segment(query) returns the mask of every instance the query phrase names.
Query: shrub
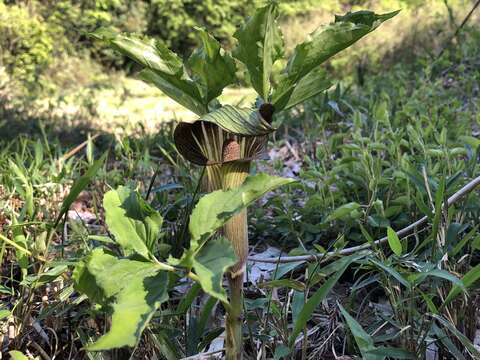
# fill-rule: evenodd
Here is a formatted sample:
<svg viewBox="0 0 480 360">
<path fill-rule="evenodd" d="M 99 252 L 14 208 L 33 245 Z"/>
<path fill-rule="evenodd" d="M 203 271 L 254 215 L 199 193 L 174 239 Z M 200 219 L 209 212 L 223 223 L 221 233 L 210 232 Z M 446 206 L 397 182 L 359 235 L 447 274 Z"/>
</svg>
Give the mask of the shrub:
<svg viewBox="0 0 480 360">
<path fill-rule="evenodd" d="M 33 85 L 38 78 L 40 73 L 48 66 L 52 58 L 52 54 L 54 47 L 54 40 L 49 32 L 48 27 L 39 17 L 33 14 L 25 7 L 14 5 L 8 6 L 0 2 L 0 48 L 3 50 L 0 54 L 0 63 L 6 67 L 8 72 L 18 79 L 28 84 Z"/>
</svg>

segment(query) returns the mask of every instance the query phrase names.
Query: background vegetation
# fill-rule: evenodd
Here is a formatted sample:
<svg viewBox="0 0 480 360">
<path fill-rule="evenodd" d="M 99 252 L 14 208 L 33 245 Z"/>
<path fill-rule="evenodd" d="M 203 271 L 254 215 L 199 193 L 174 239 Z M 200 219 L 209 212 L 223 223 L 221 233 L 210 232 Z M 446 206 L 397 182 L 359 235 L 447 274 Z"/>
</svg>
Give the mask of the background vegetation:
<svg viewBox="0 0 480 360">
<path fill-rule="evenodd" d="M 479 174 L 480 128 L 479 104 L 480 64 L 480 32 L 478 12 L 455 33 L 476 2 L 464 0 L 353 0 L 331 1 L 281 1 L 281 25 L 289 51 L 319 25 L 332 21 L 332 14 L 365 7 L 380 12 L 402 8 L 402 13 L 327 65 L 339 83 L 330 90 L 276 120 L 280 128 L 269 144 L 271 161 L 259 161 L 257 169 L 298 179 L 298 183 L 279 190 L 251 209 L 252 257 L 315 254 L 347 248 L 384 237 L 389 227 L 397 230 L 426 215 L 429 223 L 417 230 L 398 247 L 395 240 L 359 258 L 335 255 L 314 263 L 260 264 L 251 262 L 245 304 L 247 350 L 251 357 L 282 358 L 290 345 L 298 358 L 386 358 L 477 359 L 478 291 L 480 234 L 478 230 L 479 191 L 472 191 L 462 202 L 442 211 L 442 202 Z M 177 284 L 168 289 L 170 297 L 147 328 L 138 347 L 102 353 L 88 353 L 81 349 L 108 329 L 108 312 L 93 305 L 72 288 L 71 267 L 93 248 L 108 240 L 101 198 L 110 189 L 124 184 L 138 190 L 166 220 L 158 251 L 180 252 L 185 240 L 182 228 L 201 173 L 181 159 L 171 141 L 173 119 L 194 116 L 135 78 L 136 66 L 93 40 L 86 34 L 102 26 L 157 37 L 186 58 L 196 43 L 190 28 L 203 25 L 227 47 L 231 46 L 233 29 L 262 1 L 179 1 L 175 0 L 125 1 L 0 1 L 0 230 L 2 351 L 14 350 L 44 358 L 179 358 L 221 349 L 222 309 L 197 287 Z M 48 241 L 46 236 L 74 182 L 106 151 L 109 156 L 87 188 L 73 204 L 60 231 Z M 254 95 L 241 87 L 223 93 L 225 103 L 252 103 Z M 331 295 L 315 303 L 313 295 L 338 273 Z M 314 307 L 305 317 L 306 302 Z"/>
</svg>

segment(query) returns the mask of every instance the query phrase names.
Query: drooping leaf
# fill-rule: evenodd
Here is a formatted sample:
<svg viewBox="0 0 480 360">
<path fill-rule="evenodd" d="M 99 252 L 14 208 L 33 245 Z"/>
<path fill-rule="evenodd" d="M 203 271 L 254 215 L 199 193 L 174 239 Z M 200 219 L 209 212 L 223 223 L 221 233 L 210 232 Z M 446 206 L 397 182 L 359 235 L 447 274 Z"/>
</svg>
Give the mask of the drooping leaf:
<svg viewBox="0 0 480 360">
<path fill-rule="evenodd" d="M 401 284 L 408 288 L 412 287 L 411 286 L 410 282 L 406 279 L 392 266 L 374 258 L 370 257 L 369 259 L 368 257 L 369 262 L 373 264 L 375 266 L 394 278 Z"/>
<path fill-rule="evenodd" d="M 418 285 L 423 282 L 426 278 L 431 277 L 435 277 L 446 280 L 450 282 L 454 285 L 459 287 L 465 289 L 461 280 L 451 273 L 447 271 L 442 269 L 435 268 L 430 270 L 416 273 L 412 274 L 407 279 L 417 286 Z"/>
<path fill-rule="evenodd" d="M 105 220 L 109 230 L 114 236 L 116 242 L 120 245 L 127 255 L 129 255 L 135 252 L 147 258 L 149 257 L 160 234 L 163 220 L 159 213 L 149 206 L 141 197 L 138 193 L 124 186 L 120 186 L 116 190 L 112 190 L 106 193 L 104 197 L 103 203 L 105 211 Z"/>
<path fill-rule="evenodd" d="M 221 190 L 213 192 L 201 198 L 194 209 L 190 218 L 189 229 L 192 236 L 192 241 L 195 242 L 208 238 L 212 234 L 234 215 L 254 201 L 258 199 L 266 193 L 280 186 L 294 182 L 294 180 L 290 179 L 267 175 L 262 173 L 254 176 L 249 176 L 244 183 L 239 187 L 225 191 Z"/>
<path fill-rule="evenodd" d="M 347 324 L 364 359 L 375 360 L 384 360 L 385 356 L 375 354 L 370 352 L 375 349 L 374 343 L 372 338 L 362 327 L 344 308 L 340 303 L 337 303 L 340 310 L 342 314 L 345 319 Z"/>
<path fill-rule="evenodd" d="M 266 6 L 259 9 L 255 13 L 241 28 L 237 30 L 234 36 L 238 41 L 238 45 L 234 52 L 234 56 L 245 65 L 249 73 L 252 86 L 263 99 L 266 102 L 270 92 L 270 83 L 273 63 L 283 55 L 283 40 L 282 35 L 276 21 L 278 14 L 277 4 L 271 3 Z"/>
<path fill-rule="evenodd" d="M 85 174 L 75 181 L 69 193 L 66 197 L 63 202 L 59 213 L 56 220 L 55 225 L 56 226 L 62 218 L 79 195 L 91 181 L 98 171 L 103 164 L 107 156 L 106 152 L 102 157 L 95 161 L 87 171 Z"/>
<path fill-rule="evenodd" d="M 90 255 L 76 266 L 73 275 L 76 290 L 87 295 L 89 299 L 106 307 L 111 307 L 113 312 L 110 330 L 94 343 L 88 346 L 88 350 L 96 351 L 128 346 L 135 346 L 149 321 L 162 302 L 166 301 L 168 297 L 167 292 L 168 279 L 166 271 L 161 271 L 154 263 L 125 259 L 119 259 L 105 252 L 101 249 L 95 249 Z"/>
<path fill-rule="evenodd" d="M 95 38 L 103 41 L 107 43 L 113 48 L 144 67 L 164 74 L 175 75 L 182 73 L 183 67 L 182 60 L 174 53 L 169 50 L 160 42 L 150 39 L 143 39 L 133 35 L 120 34 L 108 28 L 101 28 L 90 34 Z"/>
<path fill-rule="evenodd" d="M 131 36 L 116 33 L 107 29 L 99 29 L 91 35 L 103 41 L 113 48 L 137 63 L 143 67 L 143 69 L 140 74 L 140 78 L 156 86 L 168 96 L 183 106 L 197 114 L 201 115 L 207 112 L 207 105 L 203 102 L 199 91 L 194 82 L 190 79 L 185 71 L 182 61 L 179 57 L 160 42 L 152 39 L 142 39 L 133 35 Z"/>
<path fill-rule="evenodd" d="M 202 103 L 201 96 L 194 82 L 184 76 L 160 74 L 161 73 L 148 69 L 144 69 L 139 74 L 139 78 L 144 81 L 157 87 L 166 95 L 181 105 L 198 115 L 201 115 L 207 113 L 207 105 Z"/>
<path fill-rule="evenodd" d="M 215 298 L 223 302 L 227 302 L 228 301 L 222 285 L 223 274 L 227 268 L 235 264 L 237 260 L 234 252 L 229 241 L 223 237 L 218 237 L 218 238 L 208 241 L 193 258 L 193 267 L 199 279 L 199 282 L 205 292 Z"/>
<path fill-rule="evenodd" d="M 217 40 L 203 29 L 196 28 L 203 45 L 194 51 L 188 60 L 187 65 L 192 73 L 192 80 L 194 80 L 198 87 L 204 103 L 207 104 L 212 100 L 220 95 L 226 86 L 233 83 L 236 79 L 235 74 L 236 68 L 233 58 L 221 48 Z"/>
<path fill-rule="evenodd" d="M 272 103 L 277 111 L 284 109 L 290 101 L 293 92 L 300 83 L 300 80 L 321 64 L 342 50 L 348 47 L 370 32 L 377 28 L 380 24 L 396 15 L 398 11 L 390 13 L 379 15 L 369 11 L 361 11 L 353 13 L 349 13 L 344 16 L 336 16 L 334 23 L 318 29 L 311 35 L 307 41 L 298 45 L 290 58 L 277 87 L 272 95 Z"/>
<path fill-rule="evenodd" d="M 388 227 L 387 230 L 387 235 L 388 243 L 391 249 L 397 256 L 401 256 L 403 251 L 401 242 L 396 232 L 390 227 Z"/>
</svg>

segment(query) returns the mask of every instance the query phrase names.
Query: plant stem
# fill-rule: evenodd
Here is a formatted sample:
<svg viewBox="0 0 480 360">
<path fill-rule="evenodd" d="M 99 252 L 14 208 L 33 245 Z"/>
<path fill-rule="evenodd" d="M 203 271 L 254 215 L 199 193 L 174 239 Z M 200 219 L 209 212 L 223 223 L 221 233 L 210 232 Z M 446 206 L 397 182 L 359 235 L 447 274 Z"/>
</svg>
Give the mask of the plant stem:
<svg viewBox="0 0 480 360">
<path fill-rule="evenodd" d="M 243 347 L 243 337 L 242 326 L 243 320 L 242 315 L 243 293 L 243 276 L 232 277 L 232 274 L 227 275 L 230 291 L 230 310 L 227 314 L 226 321 L 226 360 L 238 360 L 242 359 Z"/>
<path fill-rule="evenodd" d="M 230 291 L 230 308 L 227 312 L 226 325 L 226 360 L 235 360 L 242 359 L 243 347 L 243 334 L 242 330 L 243 320 L 242 314 L 243 304 L 243 278 L 245 266 L 248 255 L 248 233 L 247 210 L 245 209 L 231 218 L 223 227 L 223 234 L 230 242 L 238 260 L 236 264 L 230 268 L 227 275 Z M 226 190 L 240 186 L 245 180 L 249 172 L 250 164 L 242 162 L 235 162 L 222 165 L 223 169 L 223 189 Z"/>
</svg>

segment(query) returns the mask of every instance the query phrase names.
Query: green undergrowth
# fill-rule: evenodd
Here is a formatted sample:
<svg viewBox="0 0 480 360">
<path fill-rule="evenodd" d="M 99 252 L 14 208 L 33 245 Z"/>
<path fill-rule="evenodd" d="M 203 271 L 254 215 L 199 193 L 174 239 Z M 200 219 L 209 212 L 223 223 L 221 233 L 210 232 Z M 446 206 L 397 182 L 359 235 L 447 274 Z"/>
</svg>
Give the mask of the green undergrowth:
<svg viewBox="0 0 480 360">
<path fill-rule="evenodd" d="M 442 208 L 445 199 L 479 174 L 480 125 L 479 110 L 480 56 L 478 51 L 479 31 L 469 27 L 440 56 L 424 54 L 377 72 L 373 70 L 347 80 L 276 121 L 282 140 L 269 139 L 271 162 L 258 162 L 257 169 L 299 180 L 266 196 L 249 209 L 251 241 L 256 255 L 269 246 L 283 250 L 283 255 L 319 254 L 361 244 L 388 235 L 387 244 L 348 256 L 335 255 L 313 263 L 272 264 L 269 280 L 251 279 L 245 291 L 243 336 L 247 358 L 277 358 L 332 359 L 343 354 L 362 359 L 425 359 L 432 350 L 442 359 L 475 359 L 480 355 L 474 346 L 478 290 L 480 235 L 477 224 L 480 213 L 478 190 L 470 193 L 461 203 Z M 172 144 L 172 127 L 168 124 L 155 133 L 136 128 L 132 137 L 106 130 L 97 138 L 95 128 L 81 128 L 72 120 L 70 130 L 78 135 L 71 143 L 52 127 L 33 118 L 34 135 L 0 139 L 0 256 L 1 262 L 0 323 L 14 326 L 16 335 L 8 344 L 8 349 L 39 354 L 37 344 L 49 357 L 90 359 L 159 358 L 176 359 L 211 350 L 210 344 L 221 337 L 223 310 L 218 300 L 225 297 L 218 280 L 218 269 L 235 261 L 221 238 L 209 244 L 210 254 L 182 252 L 192 236 L 215 227 L 201 217 L 212 211 L 231 212 L 204 200 L 191 229 L 186 222 L 200 196 L 201 169 L 185 163 Z M 133 331 L 144 331 L 139 340 L 120 330 L 132 348 L 87 354 L 84 348 L 103 338 L 91 349 L 100 349 L 119 339 L 107 334 L 107 329 L 118 330 L 122 320 L 137 326 Z M 199 284 L 159 270 L 171 253 L 174 265 L 191 262 L 210 280 Z M 400 240 L 393 232 L 426 215 L 428 223 L 406 240 Z M 125 307 L 140 311 L 122 312 L 111 323 L 106 298 L 114 298 L 113 309 Z M 132 282 L 121 278 L 122 266 L 139 272 Z M 150 286 L 153 273 L 165 286 Z M 247 200 L 234 191 L 236 205 Z M 0 120 L 0 132 L 11 125 Z M 31 323 L 47 331 L 45 337 Z M 94 305 L 80 291 L 97 301 Z M 213 251 L 221 260 L 210 258 Z"/>
</svg>

